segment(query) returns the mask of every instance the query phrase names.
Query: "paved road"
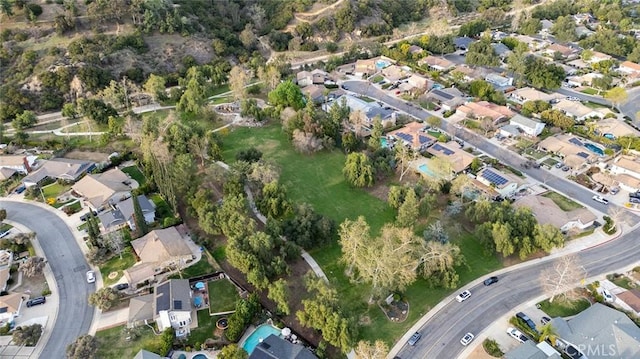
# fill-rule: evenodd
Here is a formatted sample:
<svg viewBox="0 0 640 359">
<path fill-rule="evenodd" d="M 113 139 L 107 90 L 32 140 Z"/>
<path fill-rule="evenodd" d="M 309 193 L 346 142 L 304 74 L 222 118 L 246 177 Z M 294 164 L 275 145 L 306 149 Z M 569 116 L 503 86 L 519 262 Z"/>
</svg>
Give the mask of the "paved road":
<svg viewBox="0 0 640 359">
<path fill-rule="evenodd" d="M 471 298 L 461 304 L 452 299 L 421 328 L 422 338 L 415 347 L 405 345 L 397 355 L 401 358 L 457 358 L 464 348 L 459 341 L 465 333 L 470 332 L 477 334 L 492 324 L 495 319 L 509 313 L 513 308 L 538 296 L 542 293 L 538 279 L 539 273 L 543 270 L 552 266 L 553 262 L 545 261 L 531 266 L 509 272 L 501 276 L 499 282 L 489 287 L 480 284 L 470 289 L 472 293 Z M 640 254 L 640 243 L 637 239 L 640 234 L 640 229 L 636 229 L 617 240 L 576 254 L 587 271 L 587 277 L 608 273 L 639 262 Z"/>
<path fill-rule="evenodd" d="M 609 208 L 615 206 L 614 204 L 604 205 L 592 200 L 594 192 L 578 184 L 559 177 L 544 169 L 525 169 L 520 166 L 525 161 L 521 156 L 500 146 L 473 132 L 462 129 L 457 129 L 444 118 L 440 127 L 447 132 L 456 136 L 474 147 L 525 173 L 530 177 L 567 196 L 602 213 L 608 213 Z M 341 84 L 349 91 L 365 95 L 388 104 L 419 119 L 425 119 L 431 116 L 427 111 L 417 106 L 411 106 L 403 100 L 389 95 L 372 85 L 367 85 L 366 81 L 346 81 Z M 637 221 L 639 217 L 630 213 L 624 217 L 627 223 L 632 227 Z"/>
<path fill-rule="evenodd" d="M 636 124 L 640 122 L 640 116 L 636 119 L 636 113 L 640 112 L 640 87 L 636 87 L 628 91 L 628 98 L 627 102 L 621 105 L 620 106 L 621 111 L 627 116 L 631 118 Z"/>
<path fill-rule="evenodd" d="M 65 358 L 65 347 L 81 335 L 88 333 L 94 314 L 94 309 L 88 305 L 88 297 L 95 289 L 95 285 L 86 283 L 85 274 L 89 267 L 84 256 L 66 223 L 55 214 L 32 204 L 4 201 L 0 201 L 0 207 L 5 208 L 9 219 L 19 223 L 29 228 L 37 234 L 37 239 L 46 255 L 50 267 L 57 283 L 59 298 L 58 314 L 49 339 L 43 351 L 48 358 Z"/>
<path fill-rule="evenodd" d="M 599 104 L 607 106 L 611 106 L 611 102 L 599 96 L 590 95 L 580 92 L 565 88 L 560 88 L 554 91 L 563 95 L 576 97 L 584 101 L 588 101 Z"/>
</svg>

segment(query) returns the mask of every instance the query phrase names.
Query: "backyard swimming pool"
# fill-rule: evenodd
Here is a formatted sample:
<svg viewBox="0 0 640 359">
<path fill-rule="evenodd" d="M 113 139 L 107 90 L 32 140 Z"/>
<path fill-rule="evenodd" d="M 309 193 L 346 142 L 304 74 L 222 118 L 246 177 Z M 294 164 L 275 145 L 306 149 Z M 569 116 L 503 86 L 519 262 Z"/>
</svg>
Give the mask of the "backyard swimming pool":
<svg viewBox="0 0 640 359">
<path fill-rule="evenodd" d="M 273 334 L 278 336 L 281 334 L 281 330 L 268 324 L 263 324 L 256 328 L 255 331 L 248 336 L 242 345 L 246 352 L 250 355 L 258 344 L 261 342 L 259 341 L 266 339 L 269 335 Z"/>
<path fill-rule="evenodd" d="M 427 166 L 428 165 L 424 163 L 420 165 L 419 164 L 418 169 L 419 171 L 424 174 L 431 177 L 436 177 L 435 173 Z"/>
<path fill-rule="evenodd" d="M 592 152 L 595 153 L 600 156 L 604 156 L 604 151 L 600 148 L 590 143 L 586 143 L 584 146 Z"/>
<path fill-rule="evenodd" d="M 206 355 L 202 354 L 198 354 L 194 356 L 193 355 L 192 359 L 209 359 Z"/>
</svg>

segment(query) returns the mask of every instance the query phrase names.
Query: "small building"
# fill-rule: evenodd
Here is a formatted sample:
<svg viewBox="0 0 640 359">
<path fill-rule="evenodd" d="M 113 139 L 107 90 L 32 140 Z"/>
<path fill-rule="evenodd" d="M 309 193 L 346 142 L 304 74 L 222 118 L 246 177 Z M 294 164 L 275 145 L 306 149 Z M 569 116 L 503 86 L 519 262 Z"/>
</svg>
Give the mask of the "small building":
<svg viewBox="0 0 640 359">
<path fill-rule="evenodd" d="M 519 137 L 522 133 L 519 127 L 510 124 L 506 124 L 506 125 L 501 126 L 498 130 L 499 135 L 505 137 L 509 138 L 514 137 Z"/>
<path fill-rule="evenodd" d="M 490 45 L 494 48 L 493 49 L 496 54 L 500 59 L 505 60 L 508 56 L 512 54 L 512 51 L 505 45 L 501 43 L 493 43 Z"/>
<path fill-rule="evenodd" d="M 302 88 L 302 93 L 303 93 L 305 97 L 311 98 L 311 102 L 312 100 L 315 104 L 319 104 L 323 102 L 324 102 L 325 98 L 324 95 L 324 91 L 327 89 L 323 86 L 313 84 Z"/>
<path fill-rule="evenodd" d="M 632 311 L 636 316 L 640 316 L 640 291 L 636 289 L 632 289 L 630 290 L 626 290 L 620 293 L 617 293 L 616 296 L 625 305 L 620 305 L 626 310 Z"/>
<path fill-rule="evenodd" d="M 402 67 L 395 65 L 391 65 L 386 67 L 381 70 L 381 74 L 390 82 L 396 82 L 410 75 L 409 72 L 405 71 Z"/>
<path fill-rule="evenodd" d="M 446 71 L 450 70 L 455 67 L 455 63 L 446 59 L 443 57 L 439 57 L 430 55 L 418 61 L 418 65 L 425 66 L 431 69 L 439 71 Z"/>
<path fill-rule="evenodd" d="M 635 157 L 627 156 L 618 156 L 610 165 L 610 172 L 615 175 L 622 174 L 626 174 L 636 178 L 640 180 L 640 162 Z"/>
<path fill-rule="evenodd" d="M 552 107 L 557 110 L 572 118 L 577 122 L 583 122 L 588 119 L 593 118 L 598 118 L 602 119 L 604 116 L 604 114 L 591 108 L 584 105 L 578 101 L 572 101 L 563 99 L 555 103 Z"/>
<path fill-rule="evenodd" d="M 552 21 L 545 19 L 544 19 L 540 21 L 541 23 L 541 28 L 540 33 L 544 35 L 549 35 L 554 24 Z"/>
<path fill-rule="evenodd" d="M 525 117 L 519 114 L 517 114 L 511 118 L 509 124 L 515 126 L 528 136 L 533 137 L 537 137 L 544 130 L 545 124 L 537 120 Z"/>
<path fill-rule="evenodd" d="M 125 173 L 117 168 L 113 168 L 102 173 L 96 174 L 88 174 L 72 186 L 72 190 L 77 194 L 82 197 L 87 205 L 94 210 L 99 211 L 108 206 L 121 201 L 131 196 L 131 192 L 136 186 L 133 185 L 134 181 Z"/>
<path fill-rule="evenodd" d="M 518 182 L 512 175 L 508 175 L 492 167 L 486 167 L 479 171 L 476 178 L 478 181 L 486 186 L 490 187 L 503 197 L 508 197 L 514 194 L 519 186 Z"/>
<path fill-rule="evenodd" d="M 411 86 L 414 89 L 421 94 L 430 89 L 431 88 L 431 84 L 429 80 L 425 77 L 417 74 L 412 74 L 407 80 L 407 84 Z"/>
<path fill-rule="evenodd" d="M 529 87 L 525 87 L 513 91 L 508 94 L 508 98 L 512 101 L 521 104 L 523 104 L 528 101 L 542 101 L 549 102 L 555 99 L 563 97 L 562 95 L 554 93 L 555 94 L 547 94 L 536 89 Z"/>
<path fill-rule="evenodd" d="M 273 334 L 270 335 L 257 344 L 248 359 L 319 359 L 312 352 L 303 346 L 298 344 L 295 344 L 291 342 Z"/>
<path fill-rule="evenodd" d="M 639 179 L 628 174 L 618 174 L 614 176 L 614 180 L 618 182 L 619 185 L 623 190 L 634 193 L 640 190 L 640 179 Z"/>
<path fill-rule="evenodd" d="M 586 27 L 587 26 L 577 26 L 575 29 L 576 36 L 579 38 L 587 37 L 591 36 L 595 34 L 595 32 Z"/>
<path fill-rule="evenodd" d="M 415 45 L 411 45 L 408 50 L 410 54 L 415 55 L 422 54 L 424 51 L 424 49 L 419 46 Z"/>
<path fill-rule="evenodd" d="M 550 56 L 555 56 L 555 54 L 559 54 L 562 59 L 567 59 L 576 57 L 578 54 L 578 50 L 574 48 L 554 43 L 543 50 L 543 54 L 544 53 Z"/>
<path fill-rule="evenodd" d="M 157 324 L 160 331 L 170 328 L 174 329 L 177 337 L 183 337 L 189 334 L 190 330 L 189 328 L 192 321 L 191 314 L 191 290 L 188 280 L 184 279 L 171 279 L 164 282 L 157 284 L 154 291 L 153 311 L 154 315 L 154 319 Z"/>
<path fill-rule="evenodd" d="M 393 126 L 395 125 L 396 117 L 396 112 L 387 107 L 382 106 L 376 102 L 368 102 L 354 96 L 348 94 L 339 97 L 322 108 L 326 111 L 328 111 L 334 106 L 340 105 L 344 102 L 350 109 L 353 113 L 359 111 L 364 117 L 364 126 L 370 128 L 373 124 L 373 122 L 376 117 L 380 119 L 384 127 Z"/>
<path fill-rule="evenodd" d="M 597 218 L 595 214 L 583 207 L 569 211 L 564 211 L 550 198 L 545 197 L 541 195 L 531 195 L 521 197 L 512 204 L 517 207 L 525 207 L 530 209 L 540 224 L 550 224 L 562 231 L 569 231 L 573 229 L 584 230 L 592 226 L 594 222 Z"/>
<path fill-rule="evenodd" d="M 387 136 L 391 137 L 407 146 L 415 151 L 420 152 L 437 142 L 437 139 L 427 133 L 423 124 L 416 122 L 412 122 L 399 129 L 389 132 Z"/>
<path fill-rule="evenodd" d="M 487 117 L 492 118 L 494 125 L 513 116 L 515 113 L 505 106 L 498 105 L 485 101 L 478 102 L 468 102 L 457 108 L 456 112 L 470 118 L 480 119 Z"/>
<path fill-rule="evenodd" d="M 456 49 L 461 50 L 468 51 L 471 44 L 475 42 L 476 42 L 476 40 L 472 38 L 466 37 L 458 37 L 454 38 L 454 45 Z"/>
<path fill-rule="evenodd" d="M 509 351 L 504 355 L 504 359 L 560 359 L 562 358 L 560 353 L 554 349 L 551 345 L 544 341 L 537 344 L 533 340 L 528 340 L 522 344 L 518 346 L 514 349 Z"/>
<path fill-rule="evenodd" d="M 607 60 L 613 60 L 613 57 L 607 54 L 600 52 L 596 51 L 592 51 L 592 54 L 590 58 L 586 60 L 585 61 L 591 64 L 592 64 Z"/>
<path fill-rule="evenodd" d="M 485 76 L 485 81 L 486 81 L 491 84 L 497 89 L 499 90 L 503 90 L 508 88 L 513 85 L 513 80 L 515 80 L 511 77 L 507 77 L 494 73 L 490 73 Z"/>
<path fill-rule="evenodd" d="M 549 42 L 525 35 L 516 35 L 515 38 L 519 41 L 526 44 L 528 47 L 530 51 L 539 51 L 549 45 Z"/>
<path fill-rule="evenodd" d="M 71 182 L 75 182 L 82 176 L 93 169 L 96 164 L 90 161 L 61 158 L 56 158 L 47 161 L 36 170 L 27 175 L 22 181 L 27 188 L 35 185 L 39 185 L 47 179 L 59 180 Z"/>
<path fill-rule="evenodd" d="M 628 124 L 615 118 L 608 117 L 595 122 L 596 129 L 596 133 L 609 139 L 615 139 L 620 137 L 629 136 L 640 136 L 640 132 Z"/>
<path fill-rule="evenodd" d="M 20 315 L 20 311 L 25 301 L 26 296 L 25 298 L 24 294 L 18 293 L 11 293 L 4 296 L 0 296 L 0 324 L 3 325 L 8 322 L 10 322 Z"/>
<path fill-rule="evenodd" d="M 453 140 L 447 143 L 436 143 L 427 149 L 427 152 L 450 163 L 452 171 L 457 174 L 468 168 L 474 160 L 475 156 L 463 150 L 459 144 Z"/>
<path fill-rule="evenodd" d="M 311 71 L 301 71 L 296 74 L 297 84 L 301 87 L 309 86 L 314 84 L 321 85 L 325 83 L 329 77 L 329 73 L 319 69 L 315 69 Z"/>
<path fill-rule="evenodd" d="M 355 64 L 354 75 L 360 77 L 370 75 L 376 72 L 376 68 L 375 59 L 367 59 L 365 60 L 357 60 Z"/>
<path fill-rule="evenodd" d="M 155 353 L 142 349 L 141 348 L 133 359 L 162 359 L 164 358 Z"/>
<path fill-rule="evenodd" d="M 627 75 L 635 74 L 640 73 L 640 64 L 635 63 L 630 61 L 624 61 L 619 65 L 618 70 L 621 73 Z"/>
</svg>

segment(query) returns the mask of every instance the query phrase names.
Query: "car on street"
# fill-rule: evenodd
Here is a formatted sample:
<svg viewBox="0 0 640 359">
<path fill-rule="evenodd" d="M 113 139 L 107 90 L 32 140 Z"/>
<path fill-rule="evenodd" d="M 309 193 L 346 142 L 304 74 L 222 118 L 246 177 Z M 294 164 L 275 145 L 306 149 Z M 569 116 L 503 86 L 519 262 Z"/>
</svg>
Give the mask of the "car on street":
<svg viewBox="0 0 640 359">
<path fill-rule="evenodd" d="M 545 325 L 546 324 L 550 322 L 551 320 L 551 318 L 544 316 L 541 319 L 541 324 Z"/>
<path fill-rule="evenodd" d="M 485 286 L 490 286 L 490 285 L 498 282 L 499 280 L 497 276 L 493 276 L 484 280 L 484 282 L 483 282 Z"/>
<path fill-rule="evenodd" d="M 408 344 L 412 346 L 413 346 L 420 340 L 421 336 L 422 335 L 418 332 L 415 332 L 408 341 Z"/>
<path fill-rule="evenodd" d="M 87 283 L 94 283 L 96 281 L 95 272 L 90 270 L 86 272 L 86 277 Z"/>
<path fill-rule="evenodd" d="M 46 297 L 42 296 L 34 298 L 33 298 L 29 300 L 26 302 L 26 306 L 29 307 L 46 303 Z"/>
<path fill-rule="evenodd" d="M 459 302 L 463 302 L 468 299 L 471 295 L 471 292 L 468 290 L 466 290 L 462 292 L 457 296 L 456 295 L 456 300 Z"/>
<path fill-rule="evenodd" d="M 127 289 L 129 288 L 129 284 L 127 283 L 120 283 L 115 286 L 115 289 L 120 291 L 123 290 Z"/>
<path fill-rule="evenodd" d="M 464 346 L 466 346 L 474 340 L 474 334 L 470 333 L 470 332 L 466 334 L 461 338 L 460 343 Z"/>
<path fill-rule="evenodd" d="M 527 341 L 528 339 L 524 334 L 517 329 L 510 327 L 507 329 L 507 333 L 514 339 L 521 343 L 523 343 Z"/>
<path fill-rule="evenodd" d="M 602 204 L 608 205 L 607 204 L 610 202 L 605 198 L 603 197 L 598 195 L 594 195 L 592 198 L 593 200 Z"/>
<path fill-rule="evenodd" d="M 535 324 L 526 314 L 522 312 L 518 312 L 517 314 L 516 312 L 516 317 L 523 321 L 527 326 L 535 332 L 537 333 L 537 329 Z"/>
</svg>

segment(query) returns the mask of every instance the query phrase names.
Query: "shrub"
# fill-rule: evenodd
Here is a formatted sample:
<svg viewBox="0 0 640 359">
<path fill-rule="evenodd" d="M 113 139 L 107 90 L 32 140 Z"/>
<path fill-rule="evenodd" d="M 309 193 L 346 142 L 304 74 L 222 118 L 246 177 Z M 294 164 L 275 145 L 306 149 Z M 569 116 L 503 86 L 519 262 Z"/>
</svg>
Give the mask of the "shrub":
<svg viewBox="0 0 640 359">
<path fill-rule="evenodd" d="M 605 221 L 605 225 L 603 226 L 603 230 L 605 233 L 610 235 L 615 233 L 617 229 L 613 220 L 608 216 L 604 216 L 603 218 Z"/>
<path fill-rule="evenodd" d="M 498 357 L 499 358 L 503 356 L 504 354 L 501 350 L 498 344 L 495 340 L 491 339 L 485 339 L 483 342 L 483 346 L 486 352 L 490 355 L 494 357 Z"/>
<path fill-rule="evenodd" d="M 534 332 L 524 321 L 514 316 L 509 319 L 509 323 L 511 324 L 525 334 L 537 342 L 537 341 L 539 337 L 539 333 Z"/>
</svg>

